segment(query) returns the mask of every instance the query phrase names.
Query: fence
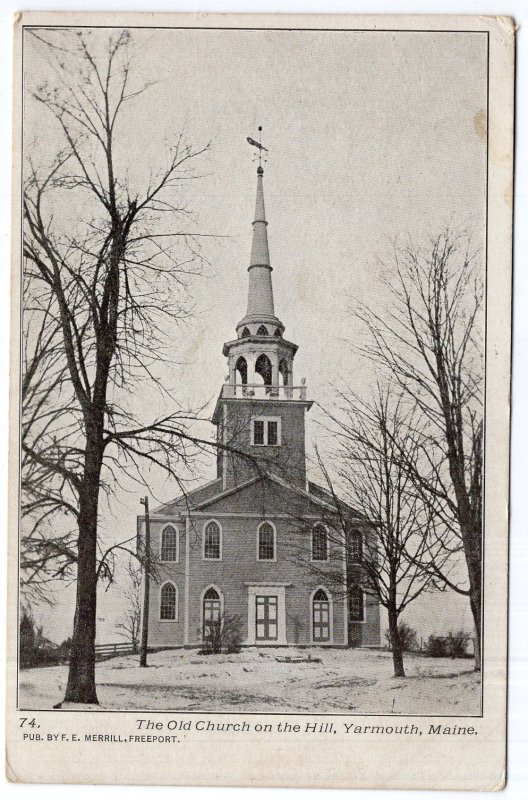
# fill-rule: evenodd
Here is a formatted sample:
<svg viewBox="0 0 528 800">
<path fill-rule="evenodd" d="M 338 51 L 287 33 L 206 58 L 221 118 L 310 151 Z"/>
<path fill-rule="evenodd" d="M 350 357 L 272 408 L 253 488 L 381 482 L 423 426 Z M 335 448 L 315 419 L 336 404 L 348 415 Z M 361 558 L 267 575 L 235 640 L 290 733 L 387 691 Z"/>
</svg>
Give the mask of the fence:
<svg viewBox="0 0 528 800">
<path fill-rule="evenodd" d="M 128 642 L 119 642 L 121 643 L 101 644 L 95 644 L 95 655 L 96 661 L 106 660 L 115 657 L 122 655 L 134 654 L 134 648 L 132 644 Z"/>
</svg>

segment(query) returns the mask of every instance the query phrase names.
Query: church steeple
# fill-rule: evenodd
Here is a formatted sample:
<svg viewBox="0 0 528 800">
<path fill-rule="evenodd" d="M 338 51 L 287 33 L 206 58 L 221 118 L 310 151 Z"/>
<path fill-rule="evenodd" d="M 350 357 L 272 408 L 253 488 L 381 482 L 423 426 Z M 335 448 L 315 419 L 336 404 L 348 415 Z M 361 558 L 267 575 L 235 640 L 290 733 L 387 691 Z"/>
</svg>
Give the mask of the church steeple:
<svg viewBox="0 0 528 800">
<path fill-rule="evenodd" d="M 272 269 L 270 262 L 263 188 L 263 169 L 260 165 L 257 170 L 257 187 L 255 213 L 253 224 L 253 233 L 249 270 L 249 284 L 248 291 L 247 316 L 262 314 L 266 316 L 275 316 L 271 275 Z"/>
<path fill-rule="evenodd" d="M 216 405 L 213 421 L 218 427 L 219 442 L 248 451 L 256 460 L 262 456 L 262 447 L 267 451 L 267 469 L 280 474 L 294 484 L 305 488 L 306 478 L 304 428 L 304 417 L 311 404 L 307 399 L 307 391 L 304 378 L 296 386 L 294 380 L 294 359 L 298 346 L 284 338 L 285 326 L 275 314 L 263 186 L 264 167 L 258 163 L 256 201 L 248 276 L 248 297 L 246 314 L 236 327 L 237 338 L 224 344 L 223 353 L 228 363 L 228 373 Z M 223 479 L 224 489 L 254 474 L 256 467 L 239 456 L 228 458 L 225 452 L 219 457 L 218 473 Z M 249 143 L 259 149 L 261 163 L 263 146 L 248 137 Z"/>
<path fill-rule="evenodd" d="M 285 326 L 275 314 L 268 240 L 268 225 L 265 209 L 263 183 L 264 170 L 260 162 L 257 169 L 256 199 L 251 248 L 248 271 L 248 296 L 246 314 L 237 325 L 237 341 L 224 344 L 224 353 L 229 359 L 229 384 L 241 383 L 252 386 L 262 380 L 265 386 L 274 386 L 283 390 L 279 394 L 291 395 L 290 388 L 293 383 L 293 361 L 297 346 L 283 338 Z M 260 149 L 259 163 L 262 159 L 262 144 L 248 138 L 249 143 Z"/>
<path fill-rule="evenodd" d="M 254 333 L 263 326 L 272 329 L 271 334 L 282 336 L 285 327 L 275 314 L 270 261 L 266 215 L 265 210 L 263 182 L 264 170 L 260 163 L 257 170 L 257 183 L 254 219 L 252 223 L 253 230 L 248 272 L 248 290 L 246 316 L 237 324 L 237 332 L 238 336 Z"/>
</svg>

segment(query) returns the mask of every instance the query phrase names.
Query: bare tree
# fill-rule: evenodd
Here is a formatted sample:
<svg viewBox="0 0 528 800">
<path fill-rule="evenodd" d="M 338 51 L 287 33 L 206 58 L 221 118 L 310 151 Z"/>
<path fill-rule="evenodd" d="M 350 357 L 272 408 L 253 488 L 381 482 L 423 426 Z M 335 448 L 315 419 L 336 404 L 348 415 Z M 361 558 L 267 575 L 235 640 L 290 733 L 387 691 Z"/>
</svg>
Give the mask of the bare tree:
<svg viewBox="0 0 528 800">
<path fill-rule="evenodd" d="M 122 618 L 116 625 L 116 629 L 131 643 L 134 653 L 138 652 L 140 632 L 142 593 L 141 595 L 142 577 L 142 573 L 141 566 L 130 557 L 126 566 L 126 575 L 127 585 L 122 594 L 125 604 L 125 609 Z"/>
<path fill-rule="evenodd" d="M 426 563 L 430 559 L 441 565 L 445 559 L 438 544 L 432 553 L 430 531 L 439 523 L 430 507 L 416 490 L 402 460 L 402 452 L 410 462 L 421 459 L 421 438 L 413 433 L 413 409 L 408 407 L 402 398 L 379 385 L 370 402 L 363 400 L 351 392 L 341 392 L 338 411 L 330 416 L 333 438 L 332 467 L 341 497 L 346 498 L 346 506 L 338 497 L 334 482 L 320 457 L 319 464 L 338 512 L 330 529 L 345 549 L 347 568 L 347 592 L 358 583 L 387 610 L 395 677 L 404 677 L 403 652 L 398 623 L 401 613 L 423 592 L 437 588 L 436 579 Z"/>
<path fill-rule="evenodd" d="M 162 373 L 171 362 L 176 322 L 188 316 L 187 288 L 190 277 L 199 272 L 201 263 L 197 247 L 199 234 L 187 230 L 194 222 L 183 200 L 183 188 L 196 174 L 193 164 L 208 147 L 193 148 L 178 135 L 163 168 L 140 185 L 129 174 L 124 156 L 122 111 L 148 87 L 131 85 L 128 31 L 110 35 L 104 51 L 83 32 L 49 31 L 35 34 L 57 74 L 55 83 L 38 85 L 33 95 L 56 127 L 61 143 L 49 168 L 27 165 L 24 201 L 24 249 L 27 298 L 32 298 L 46 317 L 44 332 L 52 325 L 56 368 L 49 377 L 44 360 L 35 391 L 44 392 L 52 423 L 42 419 L 33 428 L 39 435 L 25 437 L 22 447 L 27 462 L 26 485 L 30 497 L 38 489 L 41 510 L 56 497 L 58 512 L 66 504 L 76 527 L 76 541 L 67 540 L 76 564 L 77 593 L 69 672 L 65 701 L 97 704 L 94 657 L 97 579 L 104 571 L 98 517 L 101 491 L 111 492 L 123 471 L 141 481 L 140 464 L 163 469 L 177 480 L 197 452 L 211 443 L 192 435 L 190 428 L 200 413 L 175 408 L 174 399 L 163 390 Z M 134 388 L 144 384 L 157 388 L 173 410 L 146 423 L 134 412 Z"/>
<path fill-rule="evenodd" d="M 480 666 L 482 567 L 482 493 L 483 373 L 482 282 L 480 276 L 478 254 L 472 252 L 468 238 L 448 229 L 435 236 L 426 247 L 419 247 L 410 242 L 396 250 L 385 280 L 393 301 L 391 308 L 382 314 L 366 307 L 358 313 L 370 332 L 370 342 L 363 350 L 376 364 L 384 366 L 406 394 L 420 409 L 421 419 L 417 420 L 415 430 L 423 439 L 422 456 L 419 461 L 402 455 L 407 471 L 418 491 L 444 525 L 440 530 L 445 552 L 457 559 L 462 552 L 467 569 L 467 581 L 454 580 L 452 572 L 429 558 L 431 572 L 454 591 L 469 597 L 477 640 L 475 649 L 476 667 Z M 437 548 L 439 527 L 432 528 L 431 546 Z"/>
<path fill-rule="evenodd" d="M 75 546 L 75 521 L 77 513 L 74 496 L 68 491 L 68 484 L 64 469 L 74 456 L 63 447 L 70 437 L 71 409 L 71 395 L 68 391 L 67 367 L 64 359 L 59 325 L 53 315 L 49 296 L 44 299 L 44 306 L 30 294 L 30 281 L 26 278 L 24 288 L 25 305 L 22 341 L 21 423 L 21 530 L 20 553 L 21 587 L 25 597 L 36 601 L 53 602 L 53 588 L 58 581 L 73 580 L 76 557 Z"/>
</svg>

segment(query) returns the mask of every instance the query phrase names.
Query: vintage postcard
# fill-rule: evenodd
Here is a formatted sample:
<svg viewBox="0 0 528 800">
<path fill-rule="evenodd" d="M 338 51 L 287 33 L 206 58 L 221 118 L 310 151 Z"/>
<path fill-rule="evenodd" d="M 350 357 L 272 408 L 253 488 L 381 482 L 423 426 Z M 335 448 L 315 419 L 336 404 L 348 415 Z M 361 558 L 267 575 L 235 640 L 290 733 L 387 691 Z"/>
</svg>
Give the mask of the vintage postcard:
<svg viewBox="0 0 528 800">
<path fill-rule="evenodd" d="M 11 781 L 500 790 L 505 784 L 507 632 L 510 332 L 515 22 L 492 17 L 103 14 L 24 13 L 15 21 L 15 43 L 7 774 Z"/>
</svg>

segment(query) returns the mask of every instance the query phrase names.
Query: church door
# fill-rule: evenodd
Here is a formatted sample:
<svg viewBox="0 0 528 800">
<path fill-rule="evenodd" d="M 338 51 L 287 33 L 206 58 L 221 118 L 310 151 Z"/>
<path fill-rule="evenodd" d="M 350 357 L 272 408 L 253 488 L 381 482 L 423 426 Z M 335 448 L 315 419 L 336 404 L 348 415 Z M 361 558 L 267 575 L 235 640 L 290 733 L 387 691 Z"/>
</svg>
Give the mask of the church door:
<svg viewBox="0 0 528 800">
<path fill-rule="evenodd" d="M 313 642 L 324 642 L 329 641 L 330 637 L 329 612 L 329 604 L 327 595 L 323 590 L 319 590 L 314 596 L 313 601 Z"/>
<path fill-rule="evenodd" d="M 255 599 L 256 605 L 256 641 L 276 641 L 278 638 L 278 597 L 269 595 L 257 595 Z"/>
<path fill-rule="evenodd" d="M 211 638 L 214 630 L 214 627 L 220 624 L 221 609 L 220 598 L 216 590 L 210 588 L 205 594 L 203 600 L 203 640 L 206 641 Z"/>
</svg>

